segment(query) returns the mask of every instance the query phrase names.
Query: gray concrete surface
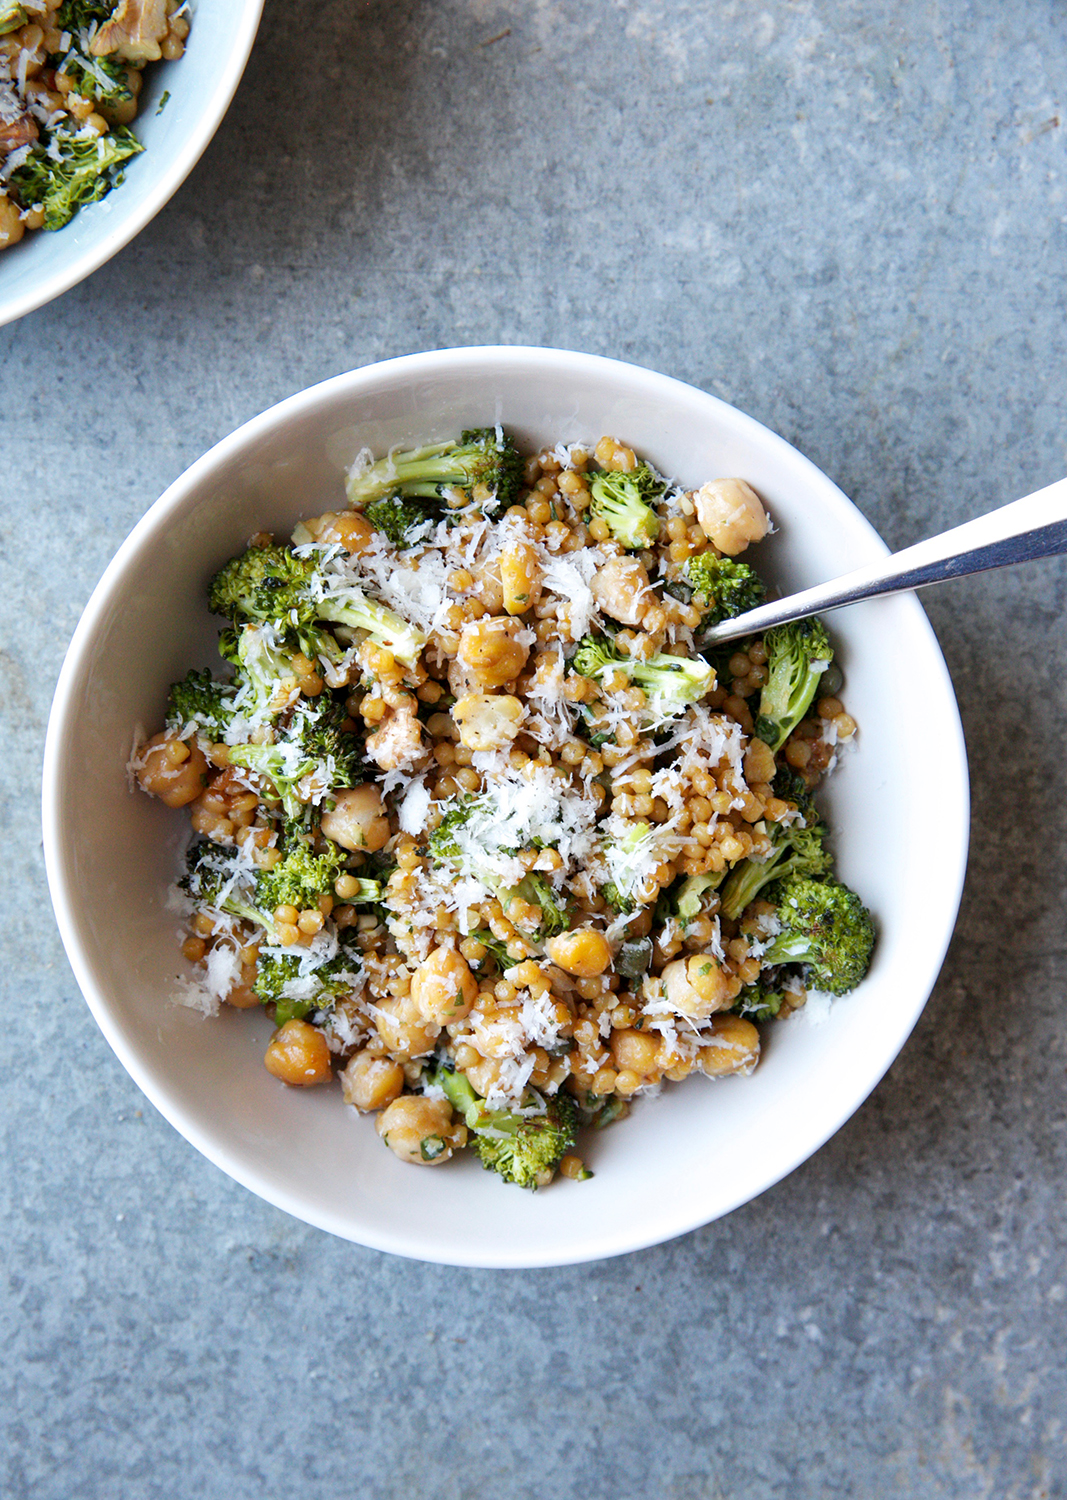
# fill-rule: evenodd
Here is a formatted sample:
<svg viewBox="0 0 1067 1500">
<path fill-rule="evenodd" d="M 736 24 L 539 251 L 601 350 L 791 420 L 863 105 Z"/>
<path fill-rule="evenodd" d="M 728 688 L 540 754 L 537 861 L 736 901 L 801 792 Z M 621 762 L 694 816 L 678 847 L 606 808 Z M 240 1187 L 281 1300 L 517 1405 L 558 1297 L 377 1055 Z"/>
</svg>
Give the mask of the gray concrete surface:
<svg viewBox="0 0 1067 1500">
<path fill-rule="evenodd" d="M 768 0 L 768 4 L 533 0 L 272 0 L 235 105 L 191 180 L 137 241 L 87 283 L 0 335 L 4 908 L 0 937 L 4 1240 L 0 1492 L 14 1500 L 242 1500 L 284 1494 L 316 1499 L 539 1500 L 546 1494 L 631 1500 L 818 1500 L 832 1496 L 1024 1500 L 1067 1495 L 1064 939 L 1064 563 L 947 585 L 926 599 L 958 690 L 973 765 L 974 844 L 959 928 L 937 989 L 905 1051 L 867 1104 L 814 1159 L 756 1202 L 683 1240 L 605 1264 L 526 1274 L 457 1271 L 398 1261 L 323 1236 L 258 1201 L 207 1164 L 154 1113 L 115 1061 L 78 995 L 52 925 L 43 878 L 37 808 L 41 746 L 53 682 L 76 617 L 112 552 L 142 511 L 187 464 L 241 421 L 304 385 L 382 356 L 473 341 L 547 343 L 635 359 L 720 394 L 784 434 L 840 483 L 894 546 L 943 528 L 1067 473 L 1067 208 L 1064 193 L 1066 15 L 1054 0 Z"/>
</svg>

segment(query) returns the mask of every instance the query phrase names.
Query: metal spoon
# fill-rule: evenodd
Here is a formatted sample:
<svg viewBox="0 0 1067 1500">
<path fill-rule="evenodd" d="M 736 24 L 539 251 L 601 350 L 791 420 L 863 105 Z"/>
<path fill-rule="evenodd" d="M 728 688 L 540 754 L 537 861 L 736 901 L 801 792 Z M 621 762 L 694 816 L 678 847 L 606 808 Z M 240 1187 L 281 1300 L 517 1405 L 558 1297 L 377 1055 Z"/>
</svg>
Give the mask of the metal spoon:
<svg viewBox="0 0 1067 1500">
<path fill-rule="evenodd" d="M 722 642 L 873 597 L 907 591 L 960 576 L 1067 552 L 1067 477 L 1024 498 L 838 578 L 738 615 L 711 628 L 703 638 L 708 642 Z"/>
</svg>

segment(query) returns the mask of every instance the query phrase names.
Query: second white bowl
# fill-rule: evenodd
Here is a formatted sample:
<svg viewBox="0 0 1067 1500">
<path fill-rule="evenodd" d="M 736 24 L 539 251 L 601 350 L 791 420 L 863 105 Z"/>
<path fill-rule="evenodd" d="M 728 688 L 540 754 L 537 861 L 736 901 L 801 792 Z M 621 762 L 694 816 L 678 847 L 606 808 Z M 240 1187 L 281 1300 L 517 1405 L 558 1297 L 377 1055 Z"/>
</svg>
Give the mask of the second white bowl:
<svg viewBox="0 0 1067 1500">
<path fill-rule="evenodd" d="M 264 0 L 197 0 L 191 8 L 191 28 L 183 57 L 175 61 L 152 64 L 146 72 L 139 114 L 131 128 L 146 149 L 126 165 L 125 180 L 100 201 L 85 206 L 61 231 L 29 233 L 16 245 L 0 253 L 0 327 L 44 305 L 90 275 L 132 240 L 168 201 L 201 157 L 225 114 L 243 74 L 260 21 Z"/>
</svg>

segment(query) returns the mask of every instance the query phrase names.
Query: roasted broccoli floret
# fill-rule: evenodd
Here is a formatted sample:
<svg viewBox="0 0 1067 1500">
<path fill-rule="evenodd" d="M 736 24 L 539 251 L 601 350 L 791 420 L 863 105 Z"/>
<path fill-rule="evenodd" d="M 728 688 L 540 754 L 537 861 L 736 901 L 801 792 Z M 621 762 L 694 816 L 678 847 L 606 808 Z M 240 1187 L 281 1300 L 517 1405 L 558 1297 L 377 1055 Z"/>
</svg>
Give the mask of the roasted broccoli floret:
<svg viewBox="0 0 1067 1500">
<path fill-rule="evenodd" d="M 250 547 L 232 558 L 217 571 L 209 584 L 209 605 L 212 611 L 235 622 L 288 622 L 293 613 L 308 619 L 314 619 L 313 602 L 309 594 L 320 565 L 317 555 L 298 555 L 290 546 L 274 545 L 267 547 Z"/>
<path fill-rule="evenodd" d="M 115 171 L 121 163 L 145 149 L 126 127 L 116 126 L 100 137 L 90 130 L 74 132 L 60 128 L 50 131 L 47 143 L 34 145 L 27 160 L 10 175 L 6 185 L 24 209 L 41 207 L 44 215 L 43 226 L 45 230 L 58 230 L 70 221 L 79 207 L 106 196 L 116 180 Z"/>
<path fill-rule="evenodd" d="M 761 980 L 752 985 L 744 986 L 732 1008 L 734 1013 L 758 1024 L 768 1021 L 778 1015 L 782 1005 L 784 997 L 781 991 L 772 988 Z"/>
<path fill-rule="evenodd" d="M 729 919 L 738 920 L 745 909 L 768 884 L 794 875 L 820 879 L 832 873 L 832 859 L 825 845 L 826 827 L 813 813 L 811 822 L 763 823 L 758 828 L 771 839 L 771 850 L 765 859 L 747 858 L 733 867 L 721 888 L 721 913 Z"/>
<path fill-rule="evenodd" d="M 571 662 L 572 668 L 582 675 L 599 680 L 621 671 L 645 692 L 655 724 L 676 716 L 713 690 L 717 681 L 714 670 L 703 658 L 685 658 L 661 654 L 642 660 L 623 655 L 606 637 L 584 637 Z"/>
<path fill-rule="evenodd" d="M 237 668 L 234 707 L 236 713 L 257 723 L 277 718 L 288 708 L 298 692 L 296 674 L 290 654 L 282 647 L 271 625 L 247 625 L 234 630 L 222 631 L 219 640 L 219 654 Z"/>
<path fill-rule="evenodd" d="M 411 545 L 411 534 L 434 518 L 431 507 L 417 498 L 404 498 L 399 495 L 391 495 L 367 504 L 363 511 L 365 518 L 378 530 L 384 533 L 390 542 L 399 550 Z"/>
<path fill-rule="evenodd" d="M 557 1094 L 545 1100 L 543 1112 L 536 1112 L 536 1100 L 521 1111 L 491 1110 L 475 1091 L 466 1077 L 447 1062 L 439 1062 L 430 1072 L 429 1081 L 441 1088 L 452 1107 L 460 1113 L 473 1136 L 473 1146 L 485 1168 L 496 1171 L 504 1180 L 533 1190 L 550 1182 L 562 1158 L 573 1148 L 576 1139 L 577 1109 L 570 1096 Z"/>
<path fill-rule="evenodd" d="M 273 913 L 280 906 L 291 906 L 301 911 L 317 909 L 321 896 L 334 896 L 334 885 L 344 866 L 347 852 L 326 840 L 321 840 L 325 847 L 318 853 L 308 839 L 288 831 L 282 844 L 283 858 L 270 869 L 260 872 L 257 881 L 257 895 L 260 902 Z"/>
<path fill-rule="evenodd" d="M 667 489 L 666 483 L 645 463 L 639 463 L 633 471 L 599 471 L 590 477 L 591 514 L 605 522 L 614 538 L 629 550 L 642 550 L 651 546 L 659 535 L 660 522 L 654 508 Z"/>
<path fill-rule="evenodd" d="M 507 901 L 517 896 L 528 904 L 540 908 L 541 918 L 537 928 L 537 935 L 543 940 L 567 931 L 570 925 L 570 912 L 565 899 L 555 893 L 550 883 L 542 873 L 534 871 L 528 874 L 517 887 L 512 888 L 502 900 L 506 913 Z"/>
<path fill-rule="evenodd" d="M 213 742 L 222 741 L 234 717 L 233 701 L 237 690 L 233 685 L 215 680 L 209 670 L 190 671 L 184 679 L 171 686 L 166 709 L 166 723 L 168 727 L 181 729 L 190 724 L 195 725 L 198 732 Z"/>
<path fill-rule="evenodd" d="M 578 1121 L 580 1125 L 599 1130 L 627 1117 L 630 1111 L 629 1103 L 615 1094 L 602 1098 L 588 1092 L 577 1100 Z"/>
<path fill-rule="evenodd" d="M 710 550 L 689 558 L 685 565 L 685 574 L 693 590 L 695 605 L 702 610 L 701 627 L 706 629 L 728 618 L 732 618 L 760 605 L 766 597 L 765 586 L 750 564 L 728 557 L 718 557 Z"/>
<path fill-rule="evenodd" d="M 516 885 L 508 885 L 490 860 L 483 858 L 481 848 L 473 841 L 459 842 L 456 834 L 485 804 L 490 792 L 477 797 L 457 798 L 428 840 L 429 852 L 436 862 L 449 864 L 476 879 L 494 893 L 506 912 L 510 902 L 517 899 L 540 910 L 541 916 L 533 935 L 541 941 L 568 929 L 570 918 L 566 901 L 555 893 L 549 881 L 539 872 L 530 872 Z"/>
<path fill-rule="evenodd" d="M 324 963 L 317 962 L 301 973 L 304 950 L 297 951 L 261 946 L 253 989 L 262 999 L 275 1003 L 274 1023 L 279 1026 L 294 1018 L 302 1019 L 315 1011 L 329 1009 L 336 1000 L 351 993 L 362 976 L 362 960 L 358 949 L 345 943 L 343 932 L 337 954 Z"/>
<path fill-rule="evenodd" d="M 762 689 L 755 724 L 755 734 L 777 752 L 804 717 L 816 695 L 822 675 L 832 660 L 834 651 L 824 627 L 818 619 L 805 619 L 769 629 L 763 638 L 767 654 L 767 679 Z"/>
<path fill-rule="evenodd" d="M 510 438 L 498 428 L 465 430 L 458 441 L 453 440 L 409 450 L 394 450 L 384 458 L 364 466 L 357 464 L 348 476 L 347 493 L 351 505 L 365 506 L 388 495 L 437 499 L 450 488 L 484 486 L 494 498 L 484 508 L 493 515 L 501 513 L 515 502 L 522 484 L 524 461 Z"/>
<path fill-rule="evenodd" d="M 128 70 L 123 64 L 108 57 L 86 57 L 68 52 L 57 69 L 57 76 L 65 75 L 71 79 L 75 86 L 75 92 L 106 106 L 112 108 L 134 97 L 128 81 Z"/>
<path fill-rule="evenodd" d="M 235 866 L 233 851 L 203 840 L 191 847 L 187 855 L 187 872 L 178 884 L 199 906 L 213 909 L 263 929 L 271 942 L 276 941 L 277 933 L 273 918 L 273 907 L 260 894 L 257 877 Z"/>
<path fill-rule="evenodd" d="M 273 744 L 252 743 L 230 746 L 229 763 L 251 770 L 271 782 L 288 818 L 299 818 L 307 805 L 319 805 L 329 791 L 356 785 L 363 778 L 363 764 L 359 741 L 354 734 L 342 727 L 347 718 L 347 710 L 327 693 L 314 698 L 300 700 L 284 727 L 278 730 Z"/>
<path fill-rule="evenodd" d="M 868 971 L 876 935 L 871 916 L 855 892 L 836 880 L 819 880 L 798 876 L 781 881 L 769 894 L 776 902 L 776 917 L 781 929 L 762 954 L 763 965 L 794 964 L 804 965 L 806 981 L 814 988 L 835 995 L 843 995 L 859 984 Z"/>
<path fill-rule="evenodd" d="M 619 915 L 628 914 L 634 912 L 638 904 L 633 895 L 623 890 L 617 882 L 611 881 L 600 888 L 600 894 L 612 909 Z"/>
<path fill-rule="evenodd" d="M 773 795 L 780 800 L 793 804 L 803 816 L 805 822 L 809 824 L 818 817 L 811 791 L 802 775 L 792 766 L 786 764 L 778 767 L 773 778 L 772 787 Z"/>
<path fill-rule="evenodd" d="M 494 962 L 501 973 L 515 962 L 507 953 L 507 945 L 487 929 L 479 929 L 470 933 L 470 938 L 479 943 L 486 949 L 486 954 L 481 960 L 471 961 L 473 969 L 480 973 L 489 958 Z"/>
<path fill-rule="evenodd" d="M 339 653 L 336 642 L 322 626 L 337 623 L 367 632 L 371 639 L 409 667 L 414 665 L 428 637 L 385 605 L 367 597 L 361 588 L 341 575 L 326 571 L 324 565 L 337 549 L 317 548 L 304 555 L 288 547 L 274 546 L 249 549 L 228 561 L 213 578 L 209 591 L 210 609 L 236 623 L 269 624 L 280 637 L 291 639 L 299 649 L 313 656 L 324 654 L 335 660 Z"/>
</svg>

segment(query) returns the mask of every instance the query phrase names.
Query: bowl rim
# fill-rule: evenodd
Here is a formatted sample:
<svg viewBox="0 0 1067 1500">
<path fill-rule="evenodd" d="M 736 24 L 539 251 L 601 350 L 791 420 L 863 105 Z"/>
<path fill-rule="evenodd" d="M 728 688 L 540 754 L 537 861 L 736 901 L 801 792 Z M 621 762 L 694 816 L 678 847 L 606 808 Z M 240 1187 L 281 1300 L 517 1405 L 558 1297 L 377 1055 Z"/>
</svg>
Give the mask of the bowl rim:
<svg viewBox="0 0 1067 1500">
<path fill-rule="evenodd" d="M 435 1254 L 412 1233 L 376 1231 L 353 1234 L 328 1207 L 316 1211 L 278 1184 L 265 1182 L 256 1170 L 232 1159 L 226 1145 L 193 1120 L 127 1038 L 82 948 L 67 879 L 69 860 L 63 849 L 58 812 L 64 745 L 73 710 L 74 693 L 99 626 L 111 605 L 113 590 L 143 544 L 214 469 L 254 448 L 261 438 L 339 392 L 354 397 L 383 378 L 441 373 L 458 361 L 552 365 L 561 358 L 589 371 L 634 371 L 669 395 L 672 390 L 694 393 L 726 411 L 762 443 L 784 451 L 843 498 L 882 553 L 890 551 L 871 524 L 824 472 L 780 435 L 732 405 L 696 386 L 632 362 L 544 346 L 478 345 L 407 354 L 355 368 L 290 395 L 230 432 L 179 475 L 136 523 L 101 575 L 75 628 L 58 677 L 47 727 L 42 774 L 42 816 L 45 868 L 57 924 L 75 979 L 100 1029 L 126 1071 L 167 1122 L 226 1175 L 297 1220 L 368 1248 L 423 1262 L 489 1269 L 531 1269 L 607 1259 L 662 1244 L 714 1221 L 762 1195 L 813 1156 L 856 1113 L 896 1060 L 930 997 L 953 937 L 968 861 L 970 793 L 966 745 L 955 691 L 935 633 L 915 593 L 896 596 L 927 636 L 952 735 L 939 744 L 939 752 L 950 756 L 959 774 L 943 783 L 951 789 L 942 810 L 958 830 L 951 869 L 947 860 L 939 884 L 952 918 L 915 983 L 913 1000 L 898 1015 L 893 1045 L 860 1072 L 824 1127 L 812 1136 L 799 1131 L 798 1141 L 751 1190 L 742 1190 L 709 1218 L 707 1211 L 679 1212 L 650 1232 L 641 1224 L 592 1249 L 579 1243 L 564 1252 L 521 1250 L 505 1256 Z"/>
<path fill-rule="evenodd" d="M 190 174 L 211 142 L 230 105 L 243 76 L 261 21 L 265 0 L 240 0 L 243 10 L 237 39 L 214 86 L 209 100 L 179 159 L 158 176 L 154 186 L 143 198 L 137 212 L 122 216 L 99 242 L 74 257 L 68 265 L 55 271 L 29 290 L 0 303 L 0 327 L 10 324 L 56 299 L 90 276 L 133 240 L 162 209 Z"/>
</svg>

